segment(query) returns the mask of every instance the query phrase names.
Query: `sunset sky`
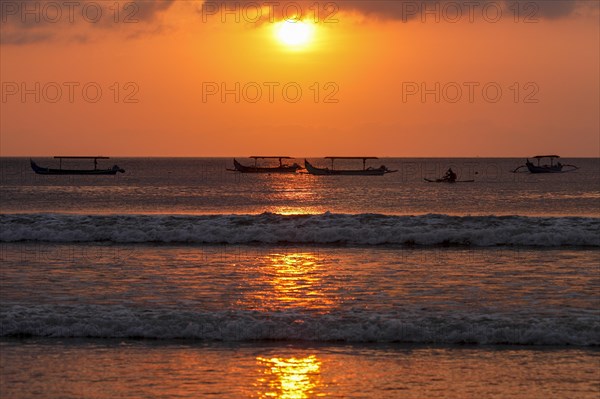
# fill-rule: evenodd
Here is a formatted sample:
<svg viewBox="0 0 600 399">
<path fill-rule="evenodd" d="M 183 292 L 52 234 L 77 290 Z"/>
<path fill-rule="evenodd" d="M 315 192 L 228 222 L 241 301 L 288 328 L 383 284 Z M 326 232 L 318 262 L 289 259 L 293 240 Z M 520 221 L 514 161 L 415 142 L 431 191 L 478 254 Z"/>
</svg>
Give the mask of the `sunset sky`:
<svg viewBox="0 0 600 399">
<path fill-rule="evenodd" d="M 2 1 L 0 62 L 2 87 L 0 155 L 5 156 L 79 155 L 138 156 L 238 156 L 260 154 L 303 156 L 347 155 L 464 157 L 473 156 L 527 156 L 554 152 L 566 157 L 600 157 L 600 50 L 599 3 L 595 1 L 501 1 L 453 2 L 443 1 L 233 2 L 169 1 L 145 2 L 79 1 L 75 7 L 68 2 Z"/>
</svg>

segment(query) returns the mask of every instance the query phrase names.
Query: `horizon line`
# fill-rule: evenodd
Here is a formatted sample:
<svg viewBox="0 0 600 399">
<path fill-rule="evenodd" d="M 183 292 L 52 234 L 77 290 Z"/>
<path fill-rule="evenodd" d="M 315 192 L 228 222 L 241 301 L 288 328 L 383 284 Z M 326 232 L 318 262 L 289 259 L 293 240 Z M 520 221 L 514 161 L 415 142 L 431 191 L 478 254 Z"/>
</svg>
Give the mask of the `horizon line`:
<svg viewBox="0 0 600 399">
<path fill-rule="evenodd" d="M 117 155 L 103 154 L 99 156 L 105 156 L 111 158 L 189 158 L 239 158 L 243 159 L 253 157 L 250 155 L 214 155 L 210 156 L 202 155 Z M 445 159 L 468 158 L 532 158 L 537 155 L 520 156 L 522 155 L 498 156 L 490 156 L 473 155 L 469 156 L 376 156 L 379 158 L 402 158 L 413 159 L 418 158 Z M 0 155 L 0 158 L 54 158 L 56 155 Z M 576 156 L 560 156 L 560 158 L 600 158 L 600 154 L 593 156 L 582 155 Z M 325 158 L 329 156 L 300 156 L 298 157 L 290 156 L 291 159 L 302 159 L 304 158 L 311 159 Z M 353 157 L 356 155 L 336 155 L 336 157 Z M 92 156 L 96 157 L 97 155 Z"/>
</svg>

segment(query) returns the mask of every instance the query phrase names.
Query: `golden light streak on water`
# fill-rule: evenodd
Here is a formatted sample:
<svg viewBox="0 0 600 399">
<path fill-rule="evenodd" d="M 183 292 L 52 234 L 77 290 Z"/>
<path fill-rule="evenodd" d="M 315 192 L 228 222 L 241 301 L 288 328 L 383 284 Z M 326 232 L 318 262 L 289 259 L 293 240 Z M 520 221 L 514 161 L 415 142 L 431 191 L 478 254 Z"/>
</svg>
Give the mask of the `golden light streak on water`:
<svg viewBox="0 0 600 399">
<path fill-rule="evenodd" d="M 258 396 L 262 398 L 295 399 L 300 399 L 323 395 L 316 392 L 320 382 L 320 373 L 321 363 L 314 354 L 303 358 L 297 358 L 293 357 L 289 358 L 275 357 L 271 358 L 257 357 L 257 362 L 261 370 L 262 376 L 257 380 Z"/>
</svg>

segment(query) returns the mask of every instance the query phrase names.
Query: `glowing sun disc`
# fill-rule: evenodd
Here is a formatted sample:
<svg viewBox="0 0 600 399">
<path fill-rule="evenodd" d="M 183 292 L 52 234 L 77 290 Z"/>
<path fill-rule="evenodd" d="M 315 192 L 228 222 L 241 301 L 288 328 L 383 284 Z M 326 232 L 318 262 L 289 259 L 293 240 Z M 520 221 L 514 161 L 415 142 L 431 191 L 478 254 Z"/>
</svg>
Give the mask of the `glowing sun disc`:
<svg viewBox="0 0 600 399">
<path fill-rule="evenodd" d="M 289 46 L 303 46 L 310 42 L 313 32 L 313 27 L 307 23 L 300 21 L 281 21 L 276 28 L 276 36 L 281 42 Z"/>
</svg>

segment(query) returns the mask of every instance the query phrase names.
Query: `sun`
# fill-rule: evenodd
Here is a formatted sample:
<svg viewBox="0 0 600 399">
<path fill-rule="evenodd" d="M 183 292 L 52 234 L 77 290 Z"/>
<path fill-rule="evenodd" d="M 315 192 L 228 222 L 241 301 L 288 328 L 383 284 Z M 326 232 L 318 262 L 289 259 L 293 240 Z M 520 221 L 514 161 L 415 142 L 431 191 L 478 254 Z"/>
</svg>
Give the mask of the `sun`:
<svg viewBox="0 0 600 399">
<path fill-rule="evenodd" d="M 286 20 L 278 23 L 275 27 L 275 34 L 279 41 L 288 46 L 294 48 L 304 47 L 311 41 L 314 33 L 314 27 L 313 25 L 303 21 L 298 21 Z"/>
</svg>

